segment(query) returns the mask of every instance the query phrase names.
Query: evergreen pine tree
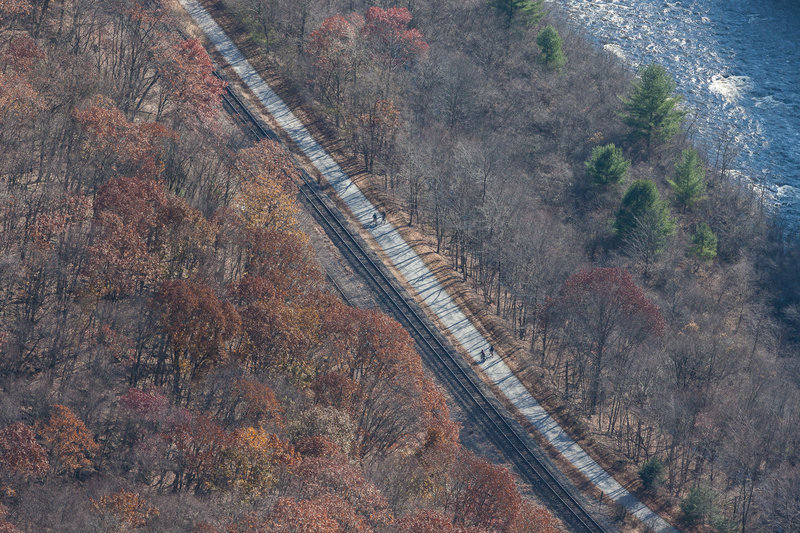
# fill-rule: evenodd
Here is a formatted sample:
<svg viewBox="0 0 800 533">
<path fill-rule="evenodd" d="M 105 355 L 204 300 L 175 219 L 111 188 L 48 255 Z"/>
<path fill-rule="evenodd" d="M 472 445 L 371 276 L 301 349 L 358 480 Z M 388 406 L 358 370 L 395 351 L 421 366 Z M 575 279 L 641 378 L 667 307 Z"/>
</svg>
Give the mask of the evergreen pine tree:
<svg viewBox="0 0 800 533">
<path fill-rule="evenodd" d="M 679 506 L 682 512 L 682 518 L 687 524 L 692 525 L 705 522 L 708 517 L 712 514 L 713 508 L 713 494 L 710 489 L 702 487 L 693 487 L 686 498 L 682 499 Z"/>
<path fill-rule="evenodd" d="M 497 10 L 500 14 L 506 18 L 506 27 L 511 28 L 515 21 L 520 23 L 525 26 L 532 26 L 538 23 L 544 15 L 543 7 L 543 0 L 489 0 L 489 5 Z"/>
<path fill-rule="evenodd" d="M 552 70 L 560 70 L 566 63 L 566 58 L 563 52 L 562 45 L 562 41 L 556 29 L 552 25 L 548 25 L 540 31 L 537 37 L 537 43 L 541 50 L 540 60 Z"/>
<path fill-rule="evenodd" d="M 602 146 L 598 146 L 593 148 L 590 160 L 585 162 L 587 173 L 593 184 L 602 186 L 609 185 L 615 185 L 624 181 L 631 163 L 623 155 L 622 150 L 618 148 L 612 143 Z"/>
<path fill-rule="evenodd" d="M 678 132 L 686 112 L 676 108 L 682 97 L 673 93 L 676 87 L 675 82 L 661 65 L 651 64 L 641 70 L 639 80 L 634 83 L 630 97 L 622 99 L 625 110 L 621 117 L 624 123 L 632 128 L 632 138 L 644 138 L 649 152 L 653 137 L 663 140 L 667 140 Z"/>
<path fill-rule="evenodd" d="M 638 472 L 639 478 L 640 478 L 645 489 L 650 490 L 663 480 L 664 474 L 664 467 L 660 460 L 656 457 L 652 457 L 652 458 L 643 463 Z"/>
<path fill-rule="evenodd" d="M 686 149 L 682 151 L 681 160 L 675 165 L 676 173 L 674 180 L 667 180 L 673 191 L 673 197 L 676 204 L 680 205 L 684 208 L 691 207 L 697 202 L 703 199 L 706 187 L 705 182 L 705 169 L 701 160 L 697 152 L 692 149 Z"/>
<path fill-rule="evenodd" d="M 638 180 L 633 182 L 624 195 L 616 215 L 614 226 L 618 236 L 623 241 L 632 237 L 642 221 L 648 221 L 648 233 L 655 233 L 655 238 L 651 235 L 649 240 L 659 249 L 653 251 L 658 254 L 666 243 L 667 239 L 674 231 L 674 222 L 671 218 L 665 203 L 660 199 L 658 191 L 654 183 L 648 180 Z"/>
<path fill-rule="evenodd" d="M 688 254 L 702 260 L 708 262 L 713 261 L 717 254 L 717 247 L 718 239 L 707 223 L 702 222 L 697 225 L 695 232 L 692 237 L 692 243 L 689 248 Z"/>
</svg>

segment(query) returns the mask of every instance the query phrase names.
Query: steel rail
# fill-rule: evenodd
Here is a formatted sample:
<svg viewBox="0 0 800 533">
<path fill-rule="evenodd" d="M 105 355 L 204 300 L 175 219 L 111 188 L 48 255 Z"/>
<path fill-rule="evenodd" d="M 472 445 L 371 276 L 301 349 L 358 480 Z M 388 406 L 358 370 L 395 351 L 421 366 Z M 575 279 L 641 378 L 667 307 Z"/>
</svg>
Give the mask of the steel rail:
<svg viewBox="0 0 800 533">
<path fill-rule="evenodd" d="M 390 305 L 394 315 L 411 333 L 420 348 L 434 358 L 437 366 L 446 372 L 445 378 L 464 407 L 476 417 L 486 433 L 498 446 L 547 502 L 573 531 L 604 532 L 606 531 L 560 482 L 530 448 L 513 424 L 487 396 L 479 385 L 473 372 L 458 363 L 462 359 L 448 343 L 433 331 L 421 314 L 370 255 L 347 227 L 347 223 L 325 201 L 317 183 L 298 165 L 304 182 L 298 189 L 328 231 L 329 235 L 340 243 L 342 252 L 349 256 L 353 267 L 361 271 Z M 265 138 L 277 139 L 276 134 L 261 125 L 229 85 L 222 99 L 227 110 L 236 116 L 256 141 Z"/>
</svg>

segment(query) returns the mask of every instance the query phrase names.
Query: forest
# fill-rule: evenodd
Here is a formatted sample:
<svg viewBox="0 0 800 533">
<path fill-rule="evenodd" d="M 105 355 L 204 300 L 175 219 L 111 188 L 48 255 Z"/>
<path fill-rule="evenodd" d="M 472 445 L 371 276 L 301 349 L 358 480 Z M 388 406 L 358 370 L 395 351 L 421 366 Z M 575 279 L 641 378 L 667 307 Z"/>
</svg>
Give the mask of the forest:
<svg viewBox="0 0 800 533">
<path fill-rule="evenodd" d="M 299 229 L 295 199 L 297 170 L 288 153 L 275 141 L 250 144 L 222 110 L 220 98 L 225 88 L 200 41 L 185 37 L 175 4 L 163 0 L 0 0 L 0 435 L 0 532 L 116 532 L 143 531 L 315 533 L 362 532 L 418 533 L 555 532 L 561 527 L 551 512 L 522 497 L 510 472 L 463 448 L 442 392 L 426 375 L 411 338 L 397 322 L 378 311 L 349 308 L 328 290 L 307 238 Z"/>
<path fill-rule="evenodd" d="M 339 156 L 369 179 L 372 194 L 395 218 L 425 234 L 526 349 L 515 356 L 526 375 L 546 385 L 568 409 L 580 430 L 612 449 L 622 469 L 637 474 L 640 494 L 668 504 L 682 528 L 721 531 L 787 531 L 800 529 L 799 419 L 800 245 L 796 234 L 765 201 L 763 191 L 735 170 L 736 149 L 732 131 L 704 145 L 696 139 L 692 110 L 685 107 L 669 73 L 659 65 L 642 65 L 636 73 L 577 33 L 554 5 L 535 0 L 280 1 L 222 0 L 205 3 L 225 15 L 289 85 L 288 95 L 326 124 L 322 130 L 346 147 Z"/>
</svg>

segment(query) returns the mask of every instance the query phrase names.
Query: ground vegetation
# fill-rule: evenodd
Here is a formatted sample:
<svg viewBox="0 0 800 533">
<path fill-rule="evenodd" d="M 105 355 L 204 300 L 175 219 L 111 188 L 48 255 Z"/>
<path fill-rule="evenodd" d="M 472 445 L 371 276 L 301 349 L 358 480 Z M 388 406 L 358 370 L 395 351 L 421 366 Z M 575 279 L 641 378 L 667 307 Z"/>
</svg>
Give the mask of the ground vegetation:
<svg viewBox="0 0 800 533">
<path fill-rule="evenodd" d="M 509 471 L 463 449 L 442 393 L 426 374 L 410 336 L 397 322 L 378 311 L 349 308 L 328 290 L 307 239 L 298 226 L 294 163 L 278 142 L 248 142 L 222 111 L 220 98 L 225 84 L 213 75 L 211 60 L 199 41 L 184 37 L 171 1 L 30 1 L 0 1 L 0 446 L 0 531 L 384 532 L 432 530 L 474 532 L 558 531 L 554 515 L 522 498 Z M 358 99 L 362 116 L 344 115 L 366 164 L 384 157 L 397 124 L 386 91 L 426 47 L 406 10 L 374 9 L 355 22 L 376 87 Z M 305 32 L 303 18 L 311 2 L 253 2 L 248 13 L 264 32 L 263 45 L 281 42 L 287 32 Z M 341 24 L 337 42 L 348 43 L 348 27 Z M 339 56 L 318 68 L 338 68 Z"/>
<path fill-rule="evenodd" d="M 374 7 L 372 2 L 309 0 L 295 10 L 289 3 L 274 12 L 269 52 L 273 64 L 318 117 L 324 117 L 341 138 L 354 140 L 352 152 L 373 175 L 373 186 L 390 207 L 390 219 L 423 230 L 452 266 L 530 351 L 519 364 L 536 368 L 583 427 L 629 463 L 635 479 L 638 466 L 655 457 L 663 466 L 664 481 L 652 490 L 681 514 L 679 503 L 696 489 L 709 492 L 712 509 L 697 522 L 734 523 L 745 530 L 770 524 L 778 502 L 788 502 L 778 489 L 796 476 L 798 385 L 800 381 L 800 282 L 796 265 L 800 245 L 778 218 L 772 217 L 758 189 L 732 170 L 736 154 L 730 135 L 722 135 L 710 146 L 692 146 L 691 110 L 685 107 L 667 70 L 653 64 L 632 73 L 613 56 L 582 39 L 557 10 L 518 25 L 522 2 L 404 1 L 399 33 L 416 30 L 411 53 L 392 56 L 379 46 L 363 46 L 369 36 L 361 22 Z M 548 24 L 558 33 L 566 62 L 559 70 L 548 67 L 536 38 Z M 322 61 L 315 32 L 340 26 L 329 61 Z M 254 9 L 253 0 L 225 0 L 224 5 L 232 14 Z M 627 301 L 637 301 L 640 312 L 605 309 L 599 304 Z M 375 128 L 374 158 L 363 157 L 367 129 Z M 599 326 L 602 316 L 617 317 L 607 336 Z M 256 41 L 263 38 L 257 25 L 244 25 Z M 304 13 L 305 31 L 290 22 Z M 657 329 L 650 325 L 657 312 L 664 320 Z M 391 101 L 392 106 L 376 107 L 377 101 Z"/>
</svg>

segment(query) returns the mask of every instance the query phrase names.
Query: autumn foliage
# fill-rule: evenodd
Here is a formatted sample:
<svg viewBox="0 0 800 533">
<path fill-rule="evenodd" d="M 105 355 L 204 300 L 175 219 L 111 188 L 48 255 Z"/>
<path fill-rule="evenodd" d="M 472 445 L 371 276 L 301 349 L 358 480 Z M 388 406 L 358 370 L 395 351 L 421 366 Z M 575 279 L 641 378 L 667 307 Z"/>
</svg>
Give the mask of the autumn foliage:
<svg viewBox="0 0 800 533">
<path fill-rule="evenodd" d="M 22 477 L 23 478 L 44 476 L 47 472 L 49 467 L 47 452 L 36 440 L 34 430 L 19 421 L 6 427 L 0 433 L 0 462 L 4 476 Z"/>
<path fill-rule="evenodd" d="M 415 28 L 407 28 L 413 17 L 407 8 L 393 8 L 383 9 L 374 5 L 364 15 L 365 23 L 362 30 L 367 39 L 373 54 L 390 69 L 395 69 L 408 63 L 427 52 L 429 46 L 423 39 L 421 32 Z"/>
<path fill-rule="evenodd" d="M 120 530 L 135 529 L 145 526 L 150 518 L 158 515 L 158 509 L 148 504 L 146 500 L 137 493 L 128 491 L 123 488 L 114 493 L 105 495 L 97 500 L 92 500 L 93 511 L 102 517 L 107 516 L 117 523 Z"/>
<path fill-rule="evenodd" d="M 574 368 L 578 374 L 578 387 L 583 389 L 587 410 L 593 413 L 603 396 L 606 385 L 608 368 L 615 368 L 620 364 L 630 364 L 638 349 L 648 340 L 664 336 L 665 321 L 658 307 L 646 297 L 642 289 L 636 286 L 628 272 L 618 268 L 595 268 L 574 274 L 564 282 L 559 297 L 548 310 L 560 329 L 560 340 L 575 357 Z"/>
<path fill-rule="evenodd" d="M 224 91 L 226 83 L 213 75 L 213 66 L 209 57 L 205 50 L 197 39 L 186 39 L 173 45 L 163 57 L 159 70 L 163 85 L 158 104 L 157 120 L 172 115 L 173 122 L 184 121 L 210 121 L 218 111 L 221 95 Z"/>
<path fill-rule="evenodd" d="M 44 443 L 49 447 L 52 461 L 60 470 L 73 473 L 78 470 L 92 465 L 92 457 L 99 450 L 99 446 L 91 433 L 85 425 L 68 407 L 57 404 L 53 406 L 49 420 L 41 425 L 38 430 Z"/>
<path fill-rule="evenodd" d="M 347 307 L 330 291 L 296 214 L 297 167 L 285 148 L 273 140 L 251 144 L 220 111 L 221 83 L 200 41 L 183 37 L 166 0 L 36 2 L 0 0 L 0 391 L 0 531 L 44 531 L 393 532 L 400 516 L 440 512 L 456 531 L 479 531 L 460 524 L 448 502 L 463 501 L 470 464 L 457 465 L 463 451 L 443 394 L 425 373 L 411 337 L 398 323 L 380 312 Z M 402 123 L 390 80 L 425 55 L 427 47 L 406 10 L 372 8 L 363 15 L 329 18 L 308 46 L 335 102 L 336 83 L 344 83 L 343 106 L 358 75 L 374 76 L 388 93 L 369 95 L 353 129 L 366 158 L 382 151 Z"/>
</svg>

